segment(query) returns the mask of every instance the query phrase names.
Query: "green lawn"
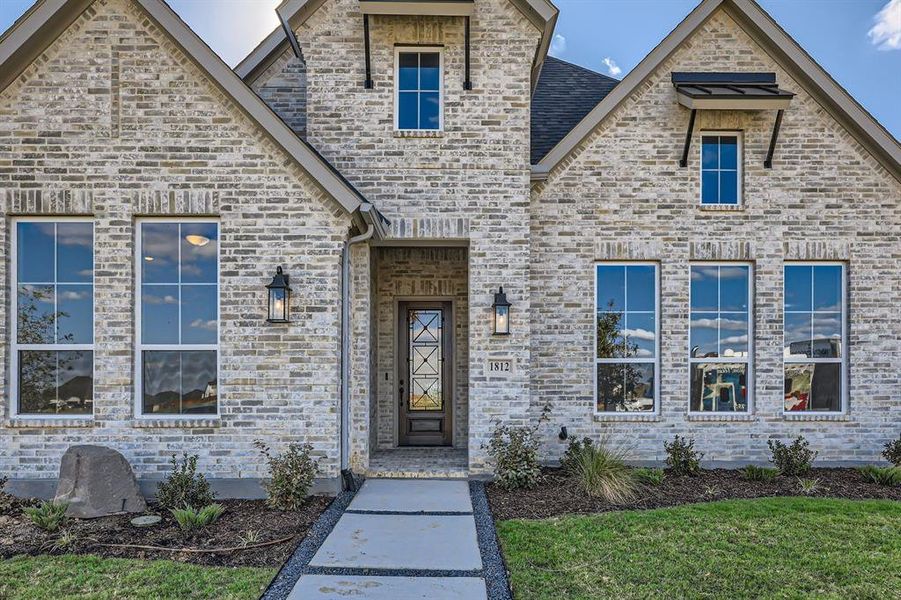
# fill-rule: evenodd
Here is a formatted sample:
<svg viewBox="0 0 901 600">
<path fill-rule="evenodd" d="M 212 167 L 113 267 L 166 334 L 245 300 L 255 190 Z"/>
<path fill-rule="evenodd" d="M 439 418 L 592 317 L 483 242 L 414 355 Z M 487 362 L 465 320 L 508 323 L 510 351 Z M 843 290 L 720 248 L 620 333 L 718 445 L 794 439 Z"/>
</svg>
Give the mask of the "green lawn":
<svg viewBox="0 0 901 600">
<path fill-rule="evenodd" d="M 890 501 L 856 501 L 795 498 L 726 501 L 647 511 L 623 511 L 584 517 L 569 517 L 540 521 L 505 521 L 497 524 L 516 599 L 689 598 L 898 598 L 901 591 L 901 503 Z"/>
<path fill-rule="evenodd" d="M 12 600 L 46 600 L 50 598 L 76 598 L 80 600 L 135 599 L 180 599 L 253 600 L 259 597 L 275 573 L 275 569 L 257 568 L 212 568 L 168 561 L 145 561 L 126 559 L 104 559 L 93 556 L 60 556 L 18 557 L 0 562 L 0 598 Z"/>
</svg>

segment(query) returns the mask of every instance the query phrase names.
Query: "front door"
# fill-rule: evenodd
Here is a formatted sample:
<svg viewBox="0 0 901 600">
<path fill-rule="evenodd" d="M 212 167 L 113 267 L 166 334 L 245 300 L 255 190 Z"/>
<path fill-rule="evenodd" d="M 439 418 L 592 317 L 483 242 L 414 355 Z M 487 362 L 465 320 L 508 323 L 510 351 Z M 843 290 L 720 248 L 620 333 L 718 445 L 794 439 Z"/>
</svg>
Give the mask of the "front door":
<svg viewBox="0 0 901 600">
<path fill-rule="evenodd" d="M 399 358 L 398 364 L 399 432 L 399 446 L 451 446 L 451 420 L 452 398 L 450 380 L 452 361 L 452 325 L 451 304 L 447 302 L 399 302 L 398 340 Z"/>
</svg>

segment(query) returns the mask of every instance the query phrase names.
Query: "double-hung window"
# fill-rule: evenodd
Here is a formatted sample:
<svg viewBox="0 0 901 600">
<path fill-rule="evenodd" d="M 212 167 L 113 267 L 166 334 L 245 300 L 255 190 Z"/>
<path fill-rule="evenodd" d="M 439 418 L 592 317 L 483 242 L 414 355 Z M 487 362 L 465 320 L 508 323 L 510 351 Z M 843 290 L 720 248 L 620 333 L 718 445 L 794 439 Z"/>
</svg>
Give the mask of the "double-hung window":
<svg viewBox="0 0 901 600">
<path fill-rule="evenodd" d="M 397 48 L 396 53 L 395 96 L 395 128 L 401 131 L 437 131 L 443 128 L 443 114 L 442 57 L 439 49 L 406 48 Z"/>
<path fill-rule="evenodd" d="M 11 384 L 14 415 L 42 417 L 65 416 L 90 416 L 93 411 L 93 297 L 93 224 L 89 221 L 70 219 L 16 219 L 13 228 L 12 310 L 13 314 Z"/>
<path fill-rule="evenodd" d="M 847 350 L 844 265 L 839 263 L 787 263 L 784 267 L 784 338 L 783 347 L 784 369 L 784 411 L 789 412 L 841 412 L 844 405 Z"/>
<path fill-rule="evenodd" d="M 604 263 L 596 265 L 596 303 L 595 326 L 596 360 L 596 409 L 601 412 L 654 412 L 657 408 L 659 372 L 658 284 L 657 265 L 652 263 Z"/>
<path fill-rule="evenodd" d="M 701 142 L 701 205 L 738 205 L 741 200 L 741 135 L 736 132 L 703 132 Z"/>
<path fill-rule="evenodd" d="M 689 353 L 690 373 L 690 410 L 696 412 L 749 412 L 753 345 L 752 304 L 752 266 L 748 264 L 730 263 L 699 263 L 690 266 L 690 349 Z"/>
<path fill-rule="evenodd" d="M 145 220 L 138 223 L 137 241 L 138 310 L 136 367 L 139 396 L 139 413 L 146 416 L 205 415 L 217 413 L 219 288 L 218 283 L 218 264 L 219 232 L 217 223 L 197 220 L 175 222 L 171 221 Z"/>
</svg>

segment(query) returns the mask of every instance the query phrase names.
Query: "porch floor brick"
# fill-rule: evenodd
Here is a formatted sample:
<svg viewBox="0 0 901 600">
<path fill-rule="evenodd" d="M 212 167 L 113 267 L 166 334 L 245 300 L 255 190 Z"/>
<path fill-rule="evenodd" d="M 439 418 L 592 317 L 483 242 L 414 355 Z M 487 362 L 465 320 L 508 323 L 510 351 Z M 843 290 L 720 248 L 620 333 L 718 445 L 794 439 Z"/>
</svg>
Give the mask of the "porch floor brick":
<svg viewBox="0 0 901 600">
<path fill-rule="evenodd" d="M 366 481 L 348 508 L 351 511 L 386 511 L 416 513 L 448 512 L 461 513 L 472 513 L 472 504 L 467 481 L 413 480 L 383 479 L 371 479 Z"/>
<path fill-rule="evenodd" d="M 350 598 L 363 598 L 370 600 L 479 600 L 488 598 L 484 579 L 471 577 L 423 577 L 320 575 L 307 575 L 302 578 L 289 596 L 287 600 L 346 600 Z"/>
</svg>

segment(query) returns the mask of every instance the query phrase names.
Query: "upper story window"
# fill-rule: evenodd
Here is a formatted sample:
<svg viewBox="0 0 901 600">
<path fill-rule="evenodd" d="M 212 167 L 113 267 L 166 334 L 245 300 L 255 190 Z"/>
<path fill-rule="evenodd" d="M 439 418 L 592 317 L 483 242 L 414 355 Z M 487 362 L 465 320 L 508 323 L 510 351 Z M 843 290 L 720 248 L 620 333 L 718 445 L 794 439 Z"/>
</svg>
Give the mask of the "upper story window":
<svg viewBox="0 0 901 600">
<path fill-rule="evenodd" d="M 93 297 L 93 223 L 81 220 L 21 219 L 14 221 L 13 236 L 12 300 L 13 318 L 11 385 L 14 414 L 25 416 L 90 416 L 93 411 Z"/>
<path fill-rule="evenodd" d="M 749 411 L 753 344 L 752 325 L 752 268 L 750 264 L 730 263 L 704 263 L 691 266 L 690 307 L 690 410 L 701 412 L 745 412 Z"/>
<path fill-rule="evenodd" d="M 396 72 L 395 125 L 397 130 L 415 130 L 436 131 L 443 128 L 443 115 L 442 56 L 439 49 L 399 48 L 396 51 Z"/>
<path fill-rule="evenodd" d="M 741 135 L 737 132 L 703 132 L 701 143 L 701 205 L 738 205 L 741 201 Z"/>
<path fill-rule="evenodd" d="M 652 263 L 603 263 L 596 266 L 596 304 L 595 327 L 596 355 L 596 408 L 602 412 L 655 412 L 657 403 L 659 343 L 657 265 Z"/>
<path fill-rule="evenodd" d="M 218 276 L 218 223 L 192 220 L 181 222 L 149 220 L 138 222 L 137 247 L 137 280 L 140 297 L 137 309 L 137 387 L 140 399 L 140 414 L 147 416 L 200 415 L 216 414 L 218 410 L 217 398 L 219 297 Z"/>
<path fill-rule="evenodd" d="M 845 286 L 844 265 L 839 263 L 789 263 L 784 266 L 784 411 L 789 412 L 807 411 L 838 412 L 843 411 L 847 352 Z"/>
</svg>

